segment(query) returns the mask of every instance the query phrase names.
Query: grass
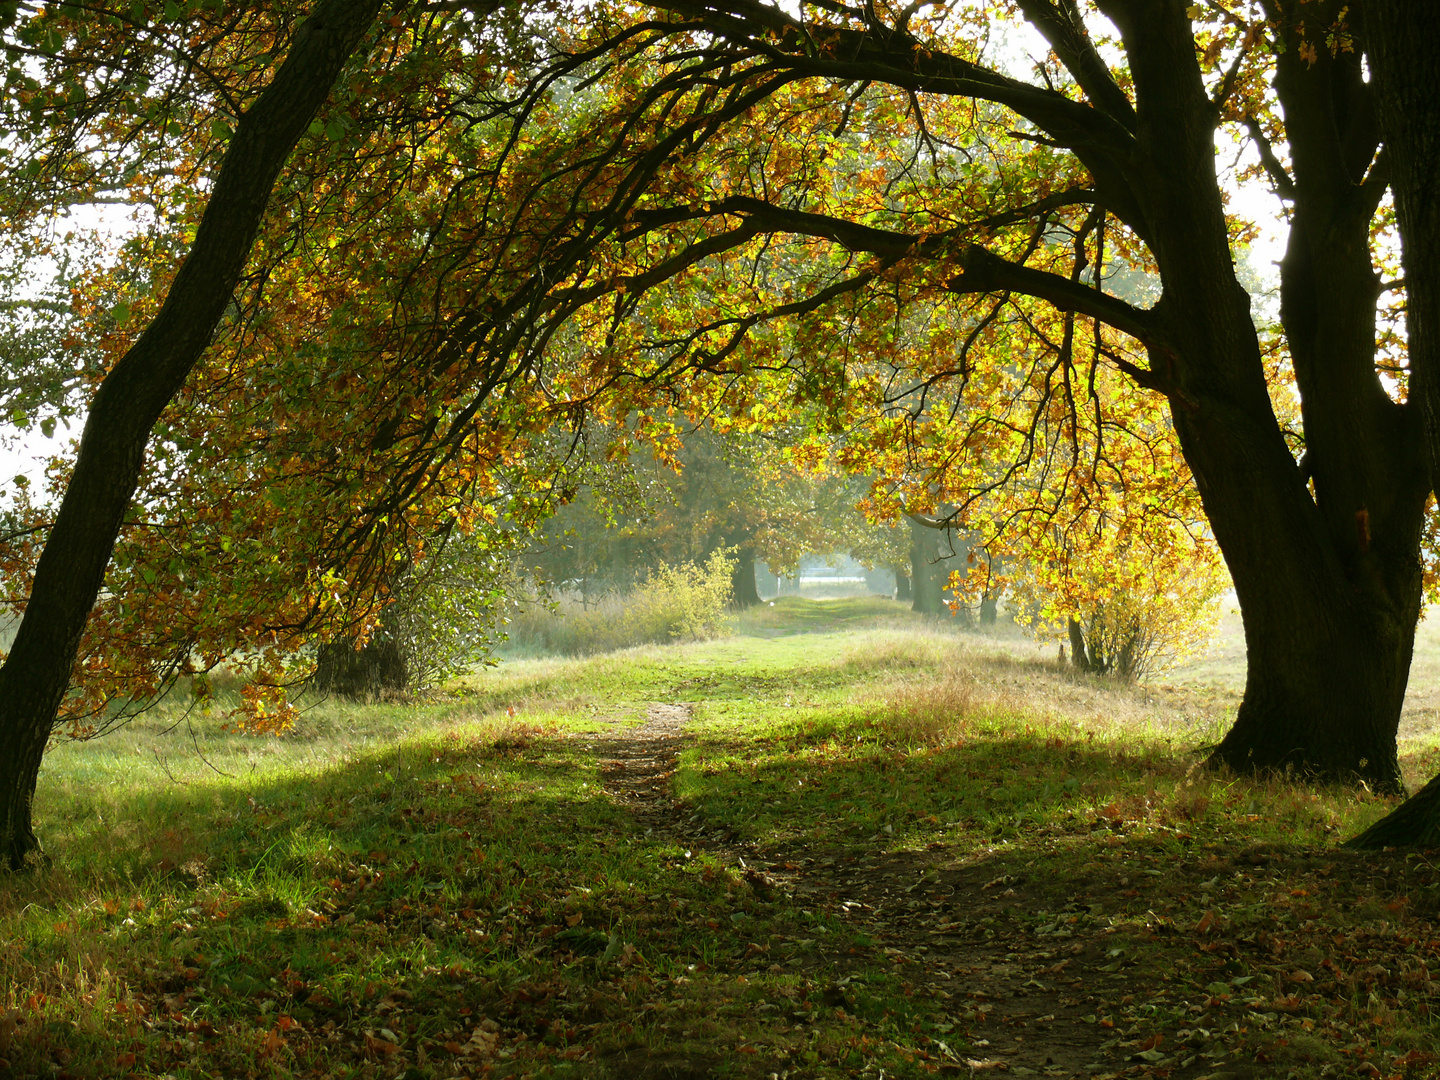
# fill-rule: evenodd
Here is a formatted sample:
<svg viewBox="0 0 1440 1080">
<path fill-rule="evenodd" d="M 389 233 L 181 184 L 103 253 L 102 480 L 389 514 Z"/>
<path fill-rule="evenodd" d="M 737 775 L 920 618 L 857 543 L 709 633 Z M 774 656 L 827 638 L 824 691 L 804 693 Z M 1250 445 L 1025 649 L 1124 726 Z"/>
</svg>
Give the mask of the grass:
<svg viewBox="0 0 1440 1080">
<path fill-rule="evenodd" d="M 1100 1075 L 1436 1075 L 1430 986 L 1440 985 L 1437 870 L 1422 856 L 1355 856 L 1336 846 L 1391 805 L 1362 793 L 1204 773 L 1196 765 L 1232 691 L 1212 683 L 1123 687 L 1074 675 L 1019 638 L 966 636 L 872 598 L 819 602 L 786 598 L 739 618 L 730 638 L 572 659 L 509 660 L 428 702 L 314 706 L 285 738 L 245 738 L 162 711 L 107 739 L 53 749 L 37 792 L 37 819 L 54 864 L 0 884 L 0 1054 L 13 1076 L 332 1077 L 565 1076 L 914 1076 L 995 1068 Z M 627 810 L 603 764 L 657 701 L 689 704 L 691 737 L 669 782 L 677 802 L 663 828 Z M 1436 751 L 1423 734 L 1405 742 L 1406 769 L 1431 769 Z"/>
</svg>

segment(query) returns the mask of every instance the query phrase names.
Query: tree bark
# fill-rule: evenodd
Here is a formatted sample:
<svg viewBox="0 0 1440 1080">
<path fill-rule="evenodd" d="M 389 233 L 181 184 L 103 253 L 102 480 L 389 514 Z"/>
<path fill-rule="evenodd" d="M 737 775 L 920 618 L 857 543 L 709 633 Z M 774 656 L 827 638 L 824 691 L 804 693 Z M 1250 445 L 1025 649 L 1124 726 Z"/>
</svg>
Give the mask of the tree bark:
<svg viewBox="0 0 1440 1080">
<path fill-rule="evenodd" d="M 154 321 L 101 383 L 89 413 L 71 479 L 39 562 L 24 616 L 0 675 L 0 826 L 0 848 L 12 869 L 20 869 L 40 849 L 32 825 L 32 803 L 42 755 L 69 682 L 79 643 L 140 474 L 151 429 L 205 349 L 240 278 L 279 171 L 327 97 L 333 83 L 375 19 L 381 0 L 322 0 L 296 33 L 291 50 L 270 84 L 238 122 L 191 249 Z"/>
<path fill-rule="evenodd" d="M 1424 413 L 1431 475 L 1440 477 L 1440 95 L 1440 5 L 1409 0 L 1367 0 L 1362 7 L 1365 51 L 1373 73 L 1402 249 L 1406 297 L 1406 326 L 1412 386 Z"/>
</svg>

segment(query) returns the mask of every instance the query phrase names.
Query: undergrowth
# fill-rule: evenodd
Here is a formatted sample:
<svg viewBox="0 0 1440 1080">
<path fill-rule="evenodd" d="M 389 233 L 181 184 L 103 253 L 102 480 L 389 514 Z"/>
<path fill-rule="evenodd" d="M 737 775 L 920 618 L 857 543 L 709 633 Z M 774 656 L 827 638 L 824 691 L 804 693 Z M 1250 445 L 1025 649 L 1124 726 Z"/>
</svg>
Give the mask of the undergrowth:
<svg viewBox="0 0 1440 1080">
<path fill-rule="evenodd" d="M 510 656 L 555 654 L 575 656 L 603 653 L 641 645 L 711 640 L 729 633 L 728 603 L 732 562 L 718 551 L 705 562 L 659 566 L 645 581 L 628 591 L 590 599 L 562 593 L 551 606 L 535 605 L 513 619 L 507 629 L 508 641 L 501 652 Z"/>
</svg>

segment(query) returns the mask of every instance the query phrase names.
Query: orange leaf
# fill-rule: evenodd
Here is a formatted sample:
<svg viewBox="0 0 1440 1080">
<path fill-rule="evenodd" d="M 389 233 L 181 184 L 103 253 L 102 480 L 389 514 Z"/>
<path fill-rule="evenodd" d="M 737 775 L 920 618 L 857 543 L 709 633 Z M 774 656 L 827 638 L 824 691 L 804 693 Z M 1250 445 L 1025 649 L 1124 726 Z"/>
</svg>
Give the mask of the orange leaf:
<svg viewBox="0 0 1440 1080">
<path fill-rule="evenodd" d="M 394 1043 L 366 1034 L 364 1038 L 364 1046 L 366 1053 L 383 1057 L 396 1053 L 399 1047 Z"/>
</svg>

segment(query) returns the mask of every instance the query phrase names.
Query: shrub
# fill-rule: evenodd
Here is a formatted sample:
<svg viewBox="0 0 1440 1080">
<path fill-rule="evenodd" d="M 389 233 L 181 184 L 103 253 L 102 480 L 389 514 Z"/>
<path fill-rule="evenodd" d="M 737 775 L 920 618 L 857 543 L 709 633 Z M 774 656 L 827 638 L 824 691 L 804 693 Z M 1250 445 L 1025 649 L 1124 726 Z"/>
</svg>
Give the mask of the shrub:
<svg viewBox="0 0 1440 1080">
<path fill-rule="evenodd" d="M 952 583 L 962 601 L 979 595 L 981 589 L 1005 591 L 1012 618 L 1038 636 L 1067 632 L 1071 663 L 1080 670 L 1134 681 L 1176 665 L 1205 644 L 1212 634 L 1219 615 L 1219 599 L 1230 583 L 1214 542 L 1205 533 L 1193 533 L 1158 512 L 1124 530 L 1116 528 L 1066 532 L 1058 528 L 1039 529 L 1028 537 L 1024 553 L 1004 552 L 1004 573 L 992 570 L 1001 561 L 993 554 L 955 577 Z"/>
<path fill-rule="evenodd" d="M 547 607 L 536 607 L 513 621 L 508 631 L 512 647 L 518 650 L 578 655 L 605 652 L 643 644 L 707 640 L 730 632 L 726 610 L 730 595 L 733 560 L 723 551 L 714 553 L 702 564 L 686 562 L 674 566 L 662 565 L 634 590 L 587 602 L 573 595 L 563 595 Z"/>
<path fill-rule="evenodd" d="M 1082 670 L 1134 681 L 1177 664 L 1204 645 L 1213 633 L 1219 611 L 1219 598 L 1228 580 L 1218 567 L 1192 564 L 1156 571 L 1148 577 L 1074 603 L 1066 621 L 1073 665 Z"/>
<path fill-rule="evenodd" d="M 315 644 L 315 668 L 309 679 L 310 689 L 355 700 L 368 700 L 432 687 L 487 661 L 503 637 L 502 623 L 521 584 L 509 569 L 508 551 L 485 535 L 455 535 L 444 540 L 421 560 L 401 566 L 387 584 L 391 600 L 362 641 L 353 635 L 341 635 Z"/>
</svg>

